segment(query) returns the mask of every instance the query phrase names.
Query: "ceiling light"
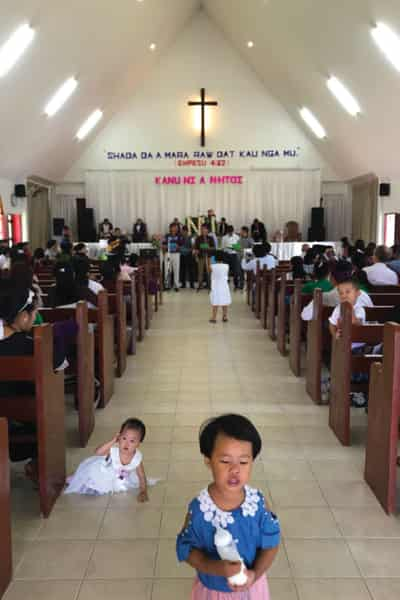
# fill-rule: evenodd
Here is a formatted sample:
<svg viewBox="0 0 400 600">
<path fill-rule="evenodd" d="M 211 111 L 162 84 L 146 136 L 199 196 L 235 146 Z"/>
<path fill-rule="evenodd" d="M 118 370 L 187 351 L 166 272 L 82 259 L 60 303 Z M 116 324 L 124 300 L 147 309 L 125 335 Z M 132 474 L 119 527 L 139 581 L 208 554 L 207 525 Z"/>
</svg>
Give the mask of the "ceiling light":
<svg viewBox="0 0 400 600">
<path fill-rule="evenodd" d="M 77 80 L 73 76 L 67 80 L 63 84 L 57 91 L 48 103 L 45 108 L 45 113 L 50 117 L 56 114 L 69 98 L 78 86 Z"/>
<path fill-rule="evenodd" d="M 247 42 L 247 47 L 249 48 L 253 48 L 254 46 L 254 42 L 250 40 L 250 41 Z"/>
<path fill-rule="evenodd" d="M 400 71 L 400 39 L 395 32 L 383 23 L 377 23 L 376 27 L 371 30 L 371 34 L 374 40 L 387 59 L 393 64 L 396 69 Z"/>
<path fill-rule="evenodd" d="M 324 128 L 309 109 L 304 107 L 300 110 L 300 114 L 302 118 L 316 136 L 317 138 L 321 139 L 325 138 L 327 134 Z"/>
<path fill-rule="evenodd" d="M 356 100 L 345 86 L 335 77 L 330 77 L 327 81 L 327 86 L 332 93 L 345 110 L 351 115 L 354 116 L 361 112 L 361 108 Z"/>
<path fill-rule="evenodd" d="M 92 113 L 81 127 L 77 133 L 76 136 L 79 140 L 83 140 L 98 123 L 103 116 L 103 113 L 99 108 Z"/>
<path fill-rule="evenodd" d="M 24 24 L 14 31 L 14 32 L 3 45 L 0 49 L 0 77 L 6 75 L 8 72 L 15 64 L 33 40 L 35 32 L 28 24 Z"/>
<path fill-rule="evenodd" d="M 155 51 L 157 47 L 158 46 L 154 43 L 151 43 L 149 47 L 149 48 L 151 51 Z"/>
</svg>

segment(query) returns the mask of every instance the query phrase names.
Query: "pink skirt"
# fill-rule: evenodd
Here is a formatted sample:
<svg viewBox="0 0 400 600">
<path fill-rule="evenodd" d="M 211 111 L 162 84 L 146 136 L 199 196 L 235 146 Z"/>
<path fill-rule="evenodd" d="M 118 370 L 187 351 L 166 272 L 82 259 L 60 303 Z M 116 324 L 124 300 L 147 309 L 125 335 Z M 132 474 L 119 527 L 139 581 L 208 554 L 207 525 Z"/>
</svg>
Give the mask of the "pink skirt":
<svg viewBox="0 0 400 600">
<path fill-rule="evenodd" d="M 266 576 L 264 575 L 257 580 L 250 589 L 242 592 L 223 592 L 207 589 L 198 578 L 195 579 L 192 590 L 191 600 L 270 600 L 269 591 Z"/>
</svg>

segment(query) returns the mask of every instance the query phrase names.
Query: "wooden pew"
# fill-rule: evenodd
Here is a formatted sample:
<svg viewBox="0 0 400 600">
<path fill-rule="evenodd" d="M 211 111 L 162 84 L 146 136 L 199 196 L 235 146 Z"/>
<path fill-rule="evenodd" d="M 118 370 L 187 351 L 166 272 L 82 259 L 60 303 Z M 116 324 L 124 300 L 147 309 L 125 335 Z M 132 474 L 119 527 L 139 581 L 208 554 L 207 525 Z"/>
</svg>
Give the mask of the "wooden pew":
<svg viewBox="0 0 400 600">
<path fill-rule="evenodd" d="M 132 355 L 136 354 L 136 343 L 138 335 L 137 295 L 136 292 L 136 275 L 134 272 L 128 282 L 123 280 L 117 285 L 122 285 L 122 295 L 126 310 L 126 351 L 128 355 Z M 116 293 L 116 281 L 103 281 L 103 285 L 111 295 Z"/>
<path fill-rule="evenodd" d="M 117 361 L 116 372 L 116 376 L 120 378 L 124 374 L 127 364 L 128 330 L 127 332 L 127 308 L 124 300 L 123 283 L 122 279 L 117 279 L 114 283 L 114 291 L 112 292 L 108 291 L 108 302 L 109 314 L 114 317 L 115 350 Z"/>
<path fill-rule="evenodd" d="M 144 298 L 145 300 L 145 328 L 147 331 L 150 327 L 151 321 L 153 317 L 153 305 L 150 294 L 149 290 L 150 278 L 150 265 L 147 263 L 142 267 L 143 271 Z"/>
<path fill-rule="evenodd" d="M 144 341 L 146 327 L 145 326 L 145 292 L 143 274 L 143 270 L 139 268 L 136 274 L 136 304 L 137 308 L 138 330 L 138 341 Z"/>
<path fill-rule="evenodd" d="M 7 420 L 2 418 L 0 421 L 0 598 L 3 596 L 11 580 L 12 574 L 12 554 L 11 531 L 11 511 L 10 488 L 9 458 L 8 439 L 8 431 Z"/>
<path fill-rule="evenodd" d="M 269 330 L 269 334 L 270 338 L 274 341 L 276 340 L 276 324 L 277 302 L 277 269 L 275 268 L 270 271 L 268 286 L 268 296 L 267 317 L 267 329 Z"/>
<path fill-rule="evenodd" d="M 313 316 L 312 320 L 308 321 L 307 328 L 306 391 L 315 404 L 321 404 L 321 375 L 323 363 L 323 356 L 324 352 L 329 353 L 330 349 L 331 339 L 329 334 L 327 322 L 334 308 L 322 305 L 323 295 L 321 289 L 315 289 L 313 299 Z M 375 306 L 381 305 L 387 307 L 400 304 L 400 295 L 375 293 L 370 295 L 371 299 Z M 377 320 L 383 323 L 382 319 L 387 317 L 389 310 L 375 312 L 371 312 L 372 309 L 366 308 L 367 321 L 372 321 Z"/>
<path fill-rule="evenodd" d="M 300 377 L 301 373 L 301 345 L 303 336 L 304 324 L 301 318 L 301 313 L 304 307 L 312 298 L 311 296 L 302 294 L 301 291 L 303 284 L 303 280 L 295 280 L 294 289 L 290 304 L 289 331 L 289 338 L 290 342 L 289 351 L 289 363 L 291 370 L 296 377 Z"/>
<path fill-rule="evenodd" d="M 38 450 L 39 495 L 41 511 L 44 517 L 48 517 L 57 498 L 65 485 L 66 464 L 65 443 L 65 437 L 64 376 L 63 372 L 53 373 L 53 340 L 51 326 L 46 324 L 34 328 L 34 356 L 0 357 L 0 380 L 11 382 L 29 382 L 35 385 L 35 393 L 31 396 L 24 395 L 0 397 L 0 416 L 23 422 L 32 422 L 36 424 L 36 437 Z"/>
<path fill-rule="evenodd" d="M 286 300 L 288 296 L 292 296 L 294 292 L 294 285 L 292 282 L 288 283 L 286 273 L 282 273 L 281 277 L 278 297 L 277 320 L 277 332 L 276 336 L 277 342 L 277 348 L 282 356 L 287 356 L 287 349 L 286 345 L 289 313 L 289 306 Z"/>
<path fill-rule="evenodd" d="M 351 373 L 368 373 L 372 363 L 382 359 L 375 355 L 352 355 L 352 342 L 363 342 L 373 346 L 383 341 L 383 325 L 352 325 L 353 306 L 349 303 L 342 303 L 341 308 L 342 332 L 341 337 L 332 341 L 330 402 L 329 409 L 329 424 L 342 445 L 348 446 L 351 442 L 350 427 L 350 391 L 368 391 L 368 384 L 351 384 Z M 373 320 L 377 320 L 377 315 L 375 311 Z M 387 311 L 391 309 L 387 307 L 383 307 Z M 380 318 L 384 319 L 384 313 Z"/>
<path fill-rule="evenodd" d="M 267 266 L 263 266 L 262 270 L 260 272 L 260 290 L 258 293 L 256 289 L 256 294 L 259 293 L 260 302 L 259 317 L 261 321 L 261 325 L 263 329 L 267 329 L 268 317 L 268 299 L 269 301 L 268 291 L 270 282 L 271 272 L 267 270 Z"/>
<path fill-rule="evenodd" d="M 114 392 L 114 321 L 108 310 L 108 296 L 106 291 L 100 291 L 97 297 L 97 308 L 91 308 L 88 312 L 89 323 L 93 323 L 97 326 L 95 332 L 95 351 L 97 371 L 100 384 L 100 400 L 99 407 L 104 408 L 110 400 Z"/>
<path fill-rule="evenodd" d="M 334 309 L 333 307 L 324 306 L 322 302 L 322 290 L 318 288 L 314 290 L 313 299 L 313 318 L 307 324 L 306 385 L 306 391 L 315 404 L 321 404 L 322 400 L 321 395 L 321 376 L 323 361 L 323 352 L 330 350 L 331 338 L 328 325 L 328 320 Z"/>
<path fill-rule="evenodd" d="M 76 343 L 76 357 L 72 364 L 70 369 L 76 376 L 76 404 L 78 409 L 79 425 L 79 438 L 81 447 L 86 447 L 95 425 L 95 417 L 94 398 L 95 394 L 94 371 L 94 361 L 95 357 L 94 340 L 94 334 L 89 330 L 88 323 L 88 309 L 86 301 L 77 302 L 76 309 L 72 308 L 41 309 L 40 312 L 45 322 L 52 323 L 69 319 L 74 319 L 78 325 L 78 329 Z"/>
<path fill-rule="evenodd" d="M 260 319 L 261 313 L 262 291 L 262 272 L 259 261 L 258 259 L 256 265 L 257 263 L 255 278 L 255 284 L 254 307 L 254 311 L 256 319 Z M 264 297 L 266 298 L 266 294 Z"/>
<path fill-rule="evenodd" d="M 384 327 L 384 350 L 383 363 L 373 363 L 370 372 L 368 411 L 368 424 L 364 475 L 365 479 L 386 512 L 390 514 L 396 512 L 396 492 L 398 443 L 399 437 L 400 402 L 400 325 L 392 323 L 386 323 Z"/>
</svg>

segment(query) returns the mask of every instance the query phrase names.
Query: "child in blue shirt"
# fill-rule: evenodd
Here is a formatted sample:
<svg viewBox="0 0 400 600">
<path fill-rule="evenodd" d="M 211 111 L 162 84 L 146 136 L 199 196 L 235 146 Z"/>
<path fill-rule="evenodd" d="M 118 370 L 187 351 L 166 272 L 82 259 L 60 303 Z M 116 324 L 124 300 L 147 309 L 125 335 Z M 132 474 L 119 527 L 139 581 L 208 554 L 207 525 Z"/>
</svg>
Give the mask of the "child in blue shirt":
<svg viewBox="0 0 400 600">
<path fill-rule="evenodd" d="M 233 592 L 242 592 L 245 600 L 269 600 L 267 580 L 265 574 L 270 567 L 278 551 L 280 540 L 280 528 L 278 518 L 267 509 L 262 493 L 248 485 L 254 461 L 261 449 L 261 439 L 254 425 L 244 416 L 229 414 L 209 420 L 200 430 L 200 450 L 212 475 L 212 483 L 191 501 L 184 526 L 177 538 L 177 556 L 180 561 L 185 561 L 197 571 L 192 594 L 192 600 L 224 600 L 243 597 Z M 238 552 L 246 567 L 247 583 L 241 586 L 231 585 L 227 579 L 241 571 L 241 563 L 221 560 L 214 543 L 215 532 L 220 528 L 228 530 L 236 543 Z"/>
</svg>

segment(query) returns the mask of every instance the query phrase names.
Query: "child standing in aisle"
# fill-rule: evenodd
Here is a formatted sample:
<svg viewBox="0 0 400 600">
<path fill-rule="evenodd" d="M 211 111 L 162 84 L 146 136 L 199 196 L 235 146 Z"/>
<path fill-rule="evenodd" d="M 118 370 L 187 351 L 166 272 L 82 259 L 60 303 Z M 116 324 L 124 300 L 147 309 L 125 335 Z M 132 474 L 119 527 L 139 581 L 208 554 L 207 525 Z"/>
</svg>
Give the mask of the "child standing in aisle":
<svg viewBox="0 0 400 600">
<path fill-rule="evenodd" d="M 266 506 L 262 493 L 248 485 L 254 460 L 261 450 L 261 439 L 254 425 L 246 418 L 240 415 L 228 414 L 209 420 L 200 431 L 200 450 L 212 475 L 212 483 L 207 487 L 190 503 L 184 526 L 177 538 L 177 554 L 179 561 L 185 561 L 198 572 L 194 582 L 191 600 L 270 600 L 266 573 L 276 557 L 280 541 L 280 528 L 278 519 Z M 230 544 L 237 556 L 237 560 L 220 559 L 221 548 L 218 542 L 222 538 L 230 538 Z M 240 584 L 231 580 L 240 573 L 243 580 Z"/>
<path fill-rule="evenodd" d="M 232 303 L 231 296 L 228 280 L 229 280 L 229 266 L 223 262 L 224 258 L 224 253 L 221 251 L 217 251 L 215 257 L 216 262 L 211 265 L 211 288 L 210 299 L 212 307 L 212 313 L 210 323 L 215 324 L 218 310 L 218 307 L 222 307 L 222 311 L 223 315 L 222 319 L 223 323 L 228 321 L 228 306 Z"/>
</svg>

